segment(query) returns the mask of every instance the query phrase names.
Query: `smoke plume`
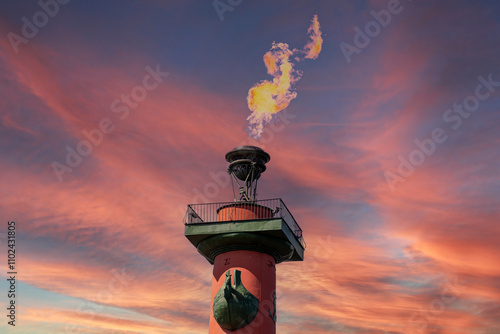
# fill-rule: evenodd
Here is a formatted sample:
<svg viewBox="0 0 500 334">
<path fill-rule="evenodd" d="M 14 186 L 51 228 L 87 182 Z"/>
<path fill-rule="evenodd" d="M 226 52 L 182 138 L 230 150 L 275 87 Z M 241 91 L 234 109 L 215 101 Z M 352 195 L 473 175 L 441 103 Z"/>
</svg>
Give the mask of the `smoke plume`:
<svg viewBox="0 0 500 334">
<path fill-rule="evenodd" d="M 263 58 L 268 74 L 273 77 L 272 81 L 264 80 L 254 86 L 249 90 L 247 98 L 248 106 L 252 112 L 247 119 L 249 122 L 249 135 L 258 140 L 261 136 L 265 125 L 271 122 L 274 114 L 286 108 L 289 104 L 297 95 L 296 91 L 292 91 L 292 85 L 300 79 L 301 73 L 294 69 L 294 59 L 297 63 L 305 58 L 310 59 L 316 59 L 321 51 L 323 40 L 321 36 L 320 25 L 316 14 L 314 16 L 308 31 L 309 40 L 302 50 L 290 49 L 288 44 L 273 42 L 271 49 L 265 54 Z"/>
</svg>

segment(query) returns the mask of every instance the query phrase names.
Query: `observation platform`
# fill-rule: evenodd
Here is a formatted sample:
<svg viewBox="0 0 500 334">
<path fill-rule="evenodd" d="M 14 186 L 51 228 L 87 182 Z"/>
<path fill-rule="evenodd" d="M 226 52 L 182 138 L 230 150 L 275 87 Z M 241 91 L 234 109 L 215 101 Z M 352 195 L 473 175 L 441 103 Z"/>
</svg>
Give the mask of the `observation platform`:
<svg viewBox="0 0 500 334">
<path fill-rule="evenodd" d="M 288 261 L 303 261 L 306 244 L 302 235 L 302 230 L 282 200 L 280 198 L 261 200 L 213 203 L 205 204 L 189 204 L 184 218 L 185 236 L 212 265 L 216 256 L 225 252 L 238 249 L 253 250 L 270 254 L 276 259 L 276 263 Z"/>
</svg>

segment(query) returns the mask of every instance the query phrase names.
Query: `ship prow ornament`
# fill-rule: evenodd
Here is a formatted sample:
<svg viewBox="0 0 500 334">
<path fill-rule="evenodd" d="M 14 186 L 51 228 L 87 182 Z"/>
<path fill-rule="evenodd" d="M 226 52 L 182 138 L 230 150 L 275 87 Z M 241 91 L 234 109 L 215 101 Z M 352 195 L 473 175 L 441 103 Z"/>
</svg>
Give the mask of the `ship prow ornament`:
<svg viewBox="0 0 500 334">
<path fill-rule="evenodd" d="M 259 304 L 259 300 L 247 290 L 241 281 L 241 271 L 234 269 L 234 284 L 231 284 L 231 271 L 227 270 L 224 283 L 214 298 L 213 307 L 213 314 L 216 321 L 223 328 L 232 331 L 245 327 L 254 320 L 258 312 Z"/>
</svg>

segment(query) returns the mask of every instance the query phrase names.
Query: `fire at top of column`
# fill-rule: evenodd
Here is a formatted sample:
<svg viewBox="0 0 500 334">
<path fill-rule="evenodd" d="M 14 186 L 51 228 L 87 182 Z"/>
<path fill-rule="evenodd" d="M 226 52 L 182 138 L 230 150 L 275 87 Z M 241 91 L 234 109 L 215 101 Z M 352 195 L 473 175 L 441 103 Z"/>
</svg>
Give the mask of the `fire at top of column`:
<svg viewBox="0 0 500 334">
<path fill-rule="evenodd" d="M 321 36 L 320 26 L 317 15 L 314 15 L 310 26 L 308 29 L 309 40 L 302 50 L 294 49 L 290 51 L 288 43 L 279 43 L 273 42 L 271 50 L 266 53 L 263 58 L 268 74 L 274 77 L 272 81 L 264 80 L 254 86 L 249 90 L 247 98 L 248 106 L 252 112 L 247 119 L 249 122 L 249 135 L 256 139 L 260 139 L 265 125 L 271 122 L 274 114 L 286 108 L 289 104 L 297 95 L 296 91 L 292 91 L 292 85 L 298 81 L 301 77 L 302 73 L 294 69 L 294 61 L 298 62 L 304 59 L 316 59 L 321 51 L 323 40 Z"/>
</svg>

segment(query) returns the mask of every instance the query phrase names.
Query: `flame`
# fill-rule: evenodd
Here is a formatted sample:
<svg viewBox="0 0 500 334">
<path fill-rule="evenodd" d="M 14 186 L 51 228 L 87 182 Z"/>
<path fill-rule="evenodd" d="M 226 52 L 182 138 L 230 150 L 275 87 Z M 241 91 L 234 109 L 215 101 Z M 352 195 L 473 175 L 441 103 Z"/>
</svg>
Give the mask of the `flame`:
<svg viewBox="0 0 500 334">
<path fill-rule="evenodd" d="M 289 45 L 285 43 L 277 43 L 273 42 L 271 49 L 263 56 L 263 60 L 269 75 L 273 76 L 272 81 L 264 80 L 254 86 L 249 90 L 247 98 L 248 107 L 252 112 L 247 119 L 249 122 L 249 135 L 258 140 L 261 136 L 265 125 L 271 122 L 274 114 L 286 108 L 297 95 L 292 89 L 292 85 L 300 79 L 301 73 L 294 69 L 294 64 L 291 60 L 295 54 L 295 61 L 299 61 L 303 58 L 316 59 L 321 51 L 322 41 L 320 27 L 317 15 L 315 15 L 309 28 L 308 33 L 310 40 L 305 46 L 303 50 L 290 50 Z M 297 55 L 300 53 L 306 54 L 302 58 Z"/>
<path fill-rule="evenodd" d="M 264 124 L 269 123 L 272 119 L 272 115 L 287 107 L 292 99 L 298 96 L 296 92 L 291 91 L 291 85 L 295 82 L 300 79 L 300 74 L 293 69 L 293 65 L 290 61 L 290 57 L 294 54 L 289 48 L 288 44 L 284 43 L 273 43 L 271 50 L 265 54 L 263 58 L 268 73 L 274 77 L 272 81 L 264 80 L 250 89 L 247 98 L 248 106 L 252 113 L 247 119 L 250 126 L 250 135 L 256 139 L 260 138 L 263 131 Z"/>
<path fill-rule="evenodd" d="M 307 54 L 306 54 L 305 58 L 310 59 L 317 59 L 318 56 L 322 49 L 322 44 L 323 40 L 321 36 L 320 26 L 317 15 L 314 15 L 311 25 L 308 29 L 308 34 L 311 40 L 308 42 L 304 48 Z"/>
</svg>

